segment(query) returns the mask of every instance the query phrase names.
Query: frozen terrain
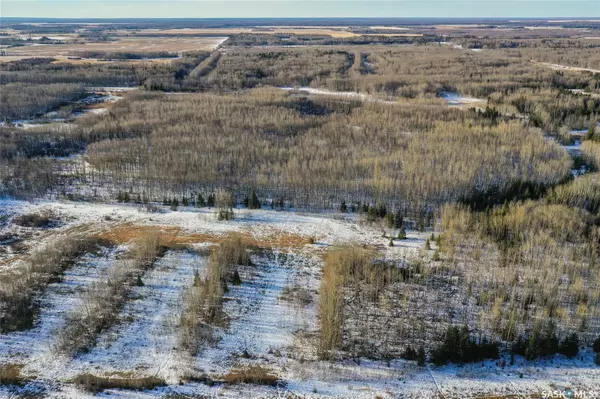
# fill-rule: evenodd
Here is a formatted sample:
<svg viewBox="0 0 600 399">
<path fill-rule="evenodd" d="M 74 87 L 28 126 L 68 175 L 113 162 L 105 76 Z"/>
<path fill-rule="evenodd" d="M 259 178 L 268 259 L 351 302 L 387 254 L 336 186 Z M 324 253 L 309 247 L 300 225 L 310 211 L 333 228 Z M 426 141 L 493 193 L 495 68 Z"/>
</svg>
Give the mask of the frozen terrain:
<svg viewBox="0 0 600 399">
<path fill-rule="evenodd" d="M 386 258 L 418 257 L 422 251 L 427 234 L 408 231 L 408 239 L 390 247 L 380 228 L 362 222 L 355 216 L 332 214 L 315 215 L 261 210 L 237 210 L 235 221 L 218 222 L 212 209 L 181 208 L 180 212 L 163 209 L 161 213 L 149 213 L 134 205 L 100 204 L 43 201 L 36 203 L 3 200 L 1 208 L 12 214 L 50 210 L 61 217 L 61 225 L 33 237 L 37 246 L 71 230 L 122 233 L 134 228 L 170 232 L 189 244 L 187 249 L 170 250 L 142 277 L 143 285 L 134 287 L 119 316 L 119 323 L 101 334 L 91 351 L 71 358 L 56 355 L 53 349 L 56 331 L 60 329 L 69 310 L 80 305 L 79 293 L 103 276 L 127 248 L 126 244 L 83 257 L 69 269 L 62 281 L 51 284 L 41 298 L 42 312 L 32 330 L 0 335 L 0 364 L 22 364 L 24 373 L 34 381 L 24 387 L 6 386 L 0 387 L 0 398 L 41 389 L 51 398 L 92 398 L 95 394 L 83 391 L 69 381 L 79 374 L 157 376 L 165 380 L 168 386 L 140 392 L 110 389 L 97 396 L 115 398 L 145 398 L 194 397 L 257 398 L 297 397 L 306 398 L 429 398 L 436 397 L 455 398 L 512 395 L 535 397 L 545 390 L 570 388 L 593 391 L 600 380 L 600 369 L 593 363 L 593 353 L 586 349 L 574 361 L 558 356 L 551 360 L 526 362 L 519 356 L 512 366 L 508 358 L 462 366 L 419 367 L 413 362 L 401 360 L 386 362 L 366 359 L 342 360 L 331 363 L 317 359 L 315 342 L 318 326 L 317 315 L 323 251 L 334 245 L 345 243 L 368 244 L 378 248 Z M 230 285 L 225 297 L 224 310 L 229 320 L 228 326 L 216 329 L 217 343 L 204 346 L 192 359 L 177 348 L 177 318 L 181 311 L 183 294 L 194 281 L 194 273 L 204 274 L 206 256 L 199 251 L 233 230 L 257 242 L 271 243 L 273 249 L 252 255 L 252 266 L 240 267 L 241 285 Z M 282 384 L 278 386 L 228 385 L 218 382 L 229 370 L 250 365 L 262 365 L 277 375 Z M 184 376 L 191 372 L 202 373 L 217 383 L 186 382 Z M 0 253 L 0 263 L 9 268 L 14 264 L 14 254 Z M 305 293 L 304 302 L 292 301 L 287 294 L 294 291 Z M 3 226 L 0 233 L 16 231 L 10 223 Z"/>
</svg>

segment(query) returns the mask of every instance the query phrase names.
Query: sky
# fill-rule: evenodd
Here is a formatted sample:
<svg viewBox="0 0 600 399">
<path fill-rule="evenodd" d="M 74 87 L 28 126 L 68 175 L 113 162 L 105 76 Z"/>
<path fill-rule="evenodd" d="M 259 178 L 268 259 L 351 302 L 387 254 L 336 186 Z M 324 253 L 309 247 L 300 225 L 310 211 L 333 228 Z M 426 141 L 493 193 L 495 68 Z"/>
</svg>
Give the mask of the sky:
<svg viewBox="0 0 600 399">
<path fill-rule="evenodd" d="M 352 1 L 336 0 L 266 0 L 259 1 L 243 0 L 63 0 L 0 0 L 0 17 L 77 18 L 229 18 L 328 17 L 442 17 L 451 18 L 492 17 L 515 17 L 530 18 L 543 17 L 554 18 L 585 17 L 600 17 L 600 0 L 382 0 L 356 0 Z"/>
</svg>

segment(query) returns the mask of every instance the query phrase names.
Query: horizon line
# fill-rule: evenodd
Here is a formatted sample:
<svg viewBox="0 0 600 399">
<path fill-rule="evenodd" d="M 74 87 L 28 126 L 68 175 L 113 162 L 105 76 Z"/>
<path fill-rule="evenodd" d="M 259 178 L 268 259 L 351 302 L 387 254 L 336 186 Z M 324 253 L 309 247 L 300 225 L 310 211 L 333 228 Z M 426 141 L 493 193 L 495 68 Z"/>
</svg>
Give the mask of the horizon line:
<svg viewBox="0 0 600 399">
<path fill-rule="evenodd" d="M 345 17 L 341 16 L 337 17 L 261 17 L 122 17 L 118 18 L 104 17 L 40 17 L 18 16 L 0 16 L 0 19 L 20 19 L 43 20 L 258 20 L 256 19 L 273 20 L 285 19 L 292 20 L 330 20 L 334 19 L 355 20 L 380 20 L 384 19 L 392 20 L 396 19 L 401 20 L 427 19 L 448 20 L 462 19 L 471 20 L 491 19 L 498 20 L 511 20 L 515 19 L 524 20 L 555 20 L 560 21 L 564 20 L 583 21 L 600 20 L 600 15 L 596 16 L 581 16 L 551 17 L 541 16 L 531 17 L 509 16 L 496 17 L 492 16 L 468 17 L 437 17 L 433 16 L 387 17 Z"/>
</svg>

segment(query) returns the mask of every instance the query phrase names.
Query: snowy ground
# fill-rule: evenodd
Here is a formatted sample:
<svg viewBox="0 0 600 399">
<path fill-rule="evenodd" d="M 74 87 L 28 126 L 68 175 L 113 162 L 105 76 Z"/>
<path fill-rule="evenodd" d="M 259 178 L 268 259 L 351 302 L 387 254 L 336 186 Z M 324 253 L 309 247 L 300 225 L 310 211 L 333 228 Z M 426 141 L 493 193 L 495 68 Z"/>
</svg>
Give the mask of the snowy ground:
<svg viewBox="0 0 600 399">
<path fill-rule="evenodd" d="M 440 92 L 440 97 L 447 101 L 450 106 L 459 106 L 473 104 L 484 103 L 485 100 L 467 96 L 463 96 L 458 93 L 450 92 Z"/>
<path fill-rule="evenodd" d="M 333 91 L 325 89 L 309 87 L 282 87 L 281 90 L 292 91 L 299 91 L 313 95 L 335 96 L 353 99 L 360 101 L 369 101 L 387 104 L 398 104 L 394 101 L 385 100 L 368 94 L 363 93 L 355 92 Z"/>
<path fill-rule="evenodd" d="M 117 247 L 95 255 L 86 255 L 68 270 L 63 281 L 51 284 L 42 297 L 42 311 L 34 329 L 0 336 L 0 364 L 22 364 L 26 375 L 37 377 L 36 382 L 26 387 L 0 387 L 0 399 L 28 389 L 44 389 L 50 398 L 94 398 L 68 382 L 78 374 L 156 376 L 167 380 L 168 386 L 145 392 L 108 390 L 97 396 L 115 398 L 162 398 L 180 394 L 185 397 L 264 398 L 294 397 L 309 398 L 331 397 L 340 398 L 430 398 L 435 397 L 456 398 L 519 394 L 529 398 L 545 390 L 573 388 L 593 391 L 600 380 L 600 370 L 593 362 L 593 354 L 586 350 L 577 360 L 568 361 L 563 357 L 528 364 L 518 357 L 515 365 L 502 366 L 499 360 L 458 367 L 454 366 L 421 368 L 410 362 L 398 360 L 388 363 L 361 359 L 360 363 L 348 360 L 331 363 L 317 360 L 315 349 L 318 297 L 323 251 L 334 244 L 355 243 L 376 246 L 389 259 L 421 256 L 427 233 L 408 232 L 409 239 L 389 247 L 381 228 L 358 222 L 356 216 L 333 214 L 313 215 L 290 212 L 236 210 L 235 221 L 217 222 L 213 210 L 187 208 L 150 214 L 133 205 L 50 202 L 1 201 L 0 207 L 11 214 L 50 209 L 63 220 L 59 226 L 31 236 L 32 245 L 40 245 L 73 229 L 99 232 L 127 226 L 141 226 L 152 229 L 178 229 L 183 237 L 218 237 L 234 230 L 257 240 L 276 242 L 274 250 L 253 255 L 254 266 L 240 268 L 242 285 L 229 287 L 223 308 L 229 319 L 229 327 L 216 330 L 219 341 L 213 346 L 207 344 L 193 360 L 177 349 L 176 319 L 181 311 L 183 293 L 192 284 L 195 271 L 204 272 L 204 256 L 193 250 L 171 250 L 143 276 L 143 286 L 136 287 L 119 316 L 120 323 L 102 334 L 90 352 L 71 359 L 58 356 L 52 350 L 55 337 L 69 311 L 79 305 L 78 293 L 105 275 L 125 247 Z M 256 364 L 265 366 L 278 376 L 285 385 L 278 387 L 190 383 L 180 384 L 182 377 L 191 371 L 203 373 L 216 380 L 234 368 Z M 292 289 L 304 291 L 308 297 L 308 302 L 299 303 L 284 295 Z M 314 243 L 290 241 L 289 236 L 314 237 Z M 9 268 L 12 255 L 2 252 L 0 259 Z M 5 223 L 0 233 L 13 231 L 14 226 Z M 191 247 L 205 246 L 208 242 L 199 238 Z"/>
</svg>

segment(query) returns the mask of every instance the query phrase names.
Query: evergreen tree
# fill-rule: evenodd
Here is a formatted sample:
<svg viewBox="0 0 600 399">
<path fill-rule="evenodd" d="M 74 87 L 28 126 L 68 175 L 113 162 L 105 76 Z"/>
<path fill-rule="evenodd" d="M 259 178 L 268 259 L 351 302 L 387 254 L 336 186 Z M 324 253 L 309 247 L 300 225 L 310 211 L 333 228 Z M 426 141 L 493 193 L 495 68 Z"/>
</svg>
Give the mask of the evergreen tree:
<svg viewBox="0 0 600 399">
<path fill-rule="evenodd" d="M 394 228 L 395 224 L 395 217 L 393 213 L 391 212 L 386 215 L 386 223 L 388 228 Z"/>
<path fill-rule="evenodd" d="M 187 207 L 189 205 L 189 201 L 187 197 L 185 196 L 183 196 L 182 199 L 182 206 Z"/>
<path fill-rule="evenodd" d="M 242 282 L 241 278 L 237 269 L 233 272 L 231 279 L 231 283 L 234 285 L 241 285 L 242 283 Z"/>
<path fill-rule="evenodd" d="M 520 336 L 516 339 L 518 340 L 512 344 L 511 349 L 511 354 L 525 356 L 526 354 L 527 346 L 527 342 L 522 338 L 524 337 Z"/>
<path fill-rule="evenodd" d="M 394 228 L 399 229 L 403 227 L 404 225 L 403 221 L 403 217 L 400 211 L 398 211 L 395 213 L 394 222 Z"/>
<path fill-rule="evenodd" d="M 203 194 L 198 194 L 196 203 L 196 207 L 200 208 L 205 206 L 206 204 L 204 199 L 202 195 Z"/>
<path fill-rule="evenodd" d="M 261 207 L 258 197 L 254 189 L 252 189 L 250 195 L 248 199 L 248 203 L 247 205 L 248 209 L 260 209 Z"/>
<path fill-rule="evenodd" d="M 177 211 L 179 204 L 179 202 L 177 198 L 173 198 L 170 205 L 170 209 L 174 211 Z"/>
<path fill-rule="evenodd" d="M 461 328 L 457 326 L 449 326 L 445 334 L 443 344 L 434 350 L 432 357 L 433 362 L 437 365 L 442 365 L 450 362 L 459 364 L 463 363 L 480 361 L 488 358 L 497 359 L 499 355 L 498 343 L 490 341 L 484 338 L 478 344 L 471 336 L 468 328 L 466 325 Z"/>
<path fill-rule="evenodd" d="M 378 212 L 376 207 L 374 207 L 368 206 L 367 211 L 367 219 L 372 222 L 377 220 L 378 216 Z"/>
<path fill-rule="evenodd" d="M 425 366 L 426 360 L 426 356 L 425 351 L 423 346 L 420 346 L 416 355 L 417 365 L 422 367 Z"/>
<path fill-rule="evenodd" d="M 596 139 L 595 130 L 595 122 L 591 122 L 590 126 L 586 135 L 586 140 L 594 140 Z"/>
<path fill-rule="evenodd" d="M 348 208 L 346 202 L 344 201 L 342 201 L 340 205 L 340 212 L 342 213 L 346 213 L 348 212 Z"/>
<path fill-rule="evenodd" d="M 207 206 L 210 207 L 214 207 L 215 205 L 215 198 L 214 194 L 210 194 L 208 197 L 207 202 Z"/>
<path fill-rule="evenodd" d="M 401 227 L 399 232 L 398 235 L 398 239 L 403 240 L 407 239 L 406 231 L 405 231 L 404 227 Z"/>
<path fill-rule="evenodd" d="M 559 346 L 559 342 L 555 332 L 554 325 L 550 322 L 542 329 L 538 328 L 531 333 L 527 344 L 527 348 L 525 352 L 525 356 L 529 361 L 540 357 L 545 357 L 554 355 L 558 352 Z"/>
<path fill-rule="evenodd" d="M 402 358 L 407 359 L 405 360 L 413 361 L 417 359 L 417 352 L 410 346 L 408 346 L 405 350 L 402 355 Z"/>
<path fill-rule="evenodd" d="M 570 358 L 574 358 L 579 352 L 579 339 L 576 333 L 573 333 L 562 341 L 559 347 L 558 352 Z"/>
<path fill-rule="evenodd" d="M 600 337 L 599 337 L 594 341 L 593 346 L 593 351 L 596 353 L 600 353 Z"/>
</svg>

